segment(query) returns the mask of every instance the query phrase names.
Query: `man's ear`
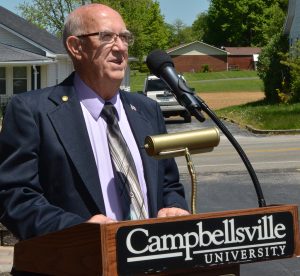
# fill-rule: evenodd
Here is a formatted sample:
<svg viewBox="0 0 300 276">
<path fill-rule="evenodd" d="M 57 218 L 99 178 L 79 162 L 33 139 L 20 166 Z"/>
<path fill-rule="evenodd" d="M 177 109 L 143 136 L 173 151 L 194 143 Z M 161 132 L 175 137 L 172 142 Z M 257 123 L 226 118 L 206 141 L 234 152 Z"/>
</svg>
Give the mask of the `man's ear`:
<svg viewBox="0 0 300 276">
<path fill-rule="evenodd" d="M 67 38 L 66 43 L 67 48 L 71 56 L 72 56 L 77 59 L 82 57 L 82 50 L 81 41 L 78 37 L 74 36 L 71 36 Z"/>
</svg>

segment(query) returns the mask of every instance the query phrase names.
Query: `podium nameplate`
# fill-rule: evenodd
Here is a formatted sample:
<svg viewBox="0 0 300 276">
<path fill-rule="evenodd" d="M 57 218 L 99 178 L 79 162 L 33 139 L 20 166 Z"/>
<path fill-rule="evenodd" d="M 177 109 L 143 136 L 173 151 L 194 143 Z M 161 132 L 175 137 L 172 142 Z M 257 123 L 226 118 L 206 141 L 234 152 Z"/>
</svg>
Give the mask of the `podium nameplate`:
<svg viewBox="0 0 300 276">
<path fill-rule="evenodd" d="M 293 217 L 290 212 L 280 212 L 276 213 L 270 213 L 202 219 L 130 226 L 124 226 L 119 228 L 116 235 L 116 244 L 118 271 L 119 275 L 127 275 L 139 273 L 149 273 L 159 271 L 167 271 L 195 267 L 203 268 L 223 265 L 245 263 L 271 260 L 281 258 L 292 257 L 294 253 L 294 238 Z"/>
</svg>

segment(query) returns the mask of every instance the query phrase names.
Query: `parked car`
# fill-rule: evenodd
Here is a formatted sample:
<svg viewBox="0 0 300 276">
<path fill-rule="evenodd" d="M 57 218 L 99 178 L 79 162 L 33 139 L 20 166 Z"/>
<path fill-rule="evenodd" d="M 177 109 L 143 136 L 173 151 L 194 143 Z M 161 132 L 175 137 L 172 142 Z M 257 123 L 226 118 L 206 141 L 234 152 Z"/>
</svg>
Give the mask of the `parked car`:
<svg viewBox="0 0 300 276">
<path fill-rule="evenodd" d="M 153 100 L 157 101 L 161 108 L 164 118 L 168 118 L 172 116 L 179 116 L 183 117 L 185 122 L 190 123 L 191 121 L 191 115 L 186 108 L 180 105 L 172 93 L 170 88 L 168 87 L 166 83 L 159 78 L 153 75 L 149 75 L 151 76 L 146 77 L 144 85 L 143 93 L 148 97 L 152 98 Z M 182 75 L 178 76 L 185 81 Z"/>
</svg>

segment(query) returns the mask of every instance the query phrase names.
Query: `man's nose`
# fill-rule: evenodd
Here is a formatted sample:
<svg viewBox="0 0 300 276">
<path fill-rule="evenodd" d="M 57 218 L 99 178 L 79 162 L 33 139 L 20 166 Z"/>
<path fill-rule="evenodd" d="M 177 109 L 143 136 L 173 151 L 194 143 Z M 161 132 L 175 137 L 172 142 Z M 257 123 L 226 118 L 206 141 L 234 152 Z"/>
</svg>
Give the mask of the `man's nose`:
<svg viewBox="0 0 300 276">
<path fill-rule="evenodd" d="M 113 47 L 117 47 L 120 50 L 124 51 L 128 50 L 128 44 L 126 42 L 122 41 L 122 39 L 118 36 L 116 36 Z"/>
</svg>

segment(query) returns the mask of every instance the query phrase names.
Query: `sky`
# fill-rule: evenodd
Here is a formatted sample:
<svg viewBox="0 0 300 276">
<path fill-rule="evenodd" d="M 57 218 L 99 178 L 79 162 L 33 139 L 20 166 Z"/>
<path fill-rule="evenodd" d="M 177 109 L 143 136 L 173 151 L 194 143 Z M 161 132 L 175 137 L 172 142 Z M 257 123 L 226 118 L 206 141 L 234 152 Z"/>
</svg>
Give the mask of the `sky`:
<svg viewBox="0 0 300 276">
<path fill-rule="evenodd" d="M 165 16 L 165 21 L 168 23 L 173 24 L 176 19 L 180 19 L 186 26 L 191 26 L 198 14 L 202 12 L 207 11 L 209 4 L 209 0 L 157 0 L 160 4 L 162 14 Z M 24 2 L 24 0 L 0 0 L 0 5 L 15 13 L 18 13 L 16 9 L 17 5 Z M 26 0 L 27 3 L 31 0 Z"/>
</svg>

